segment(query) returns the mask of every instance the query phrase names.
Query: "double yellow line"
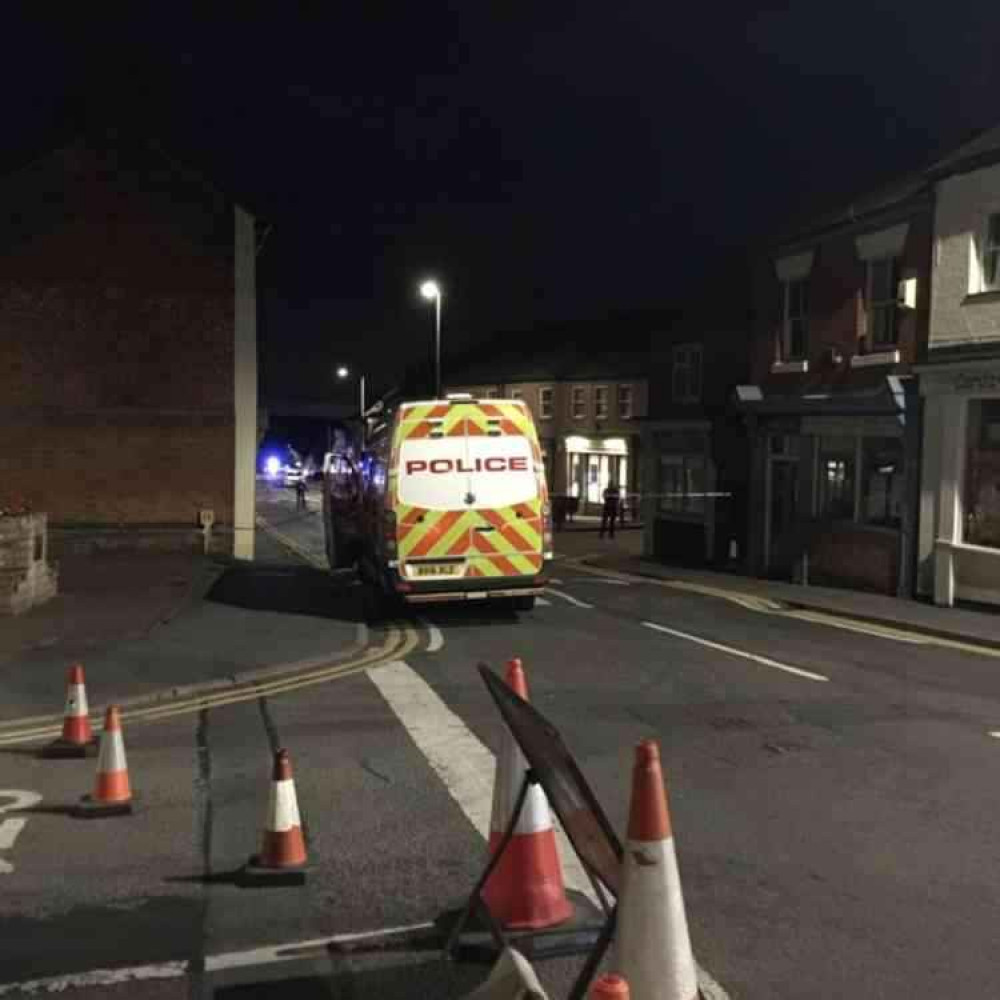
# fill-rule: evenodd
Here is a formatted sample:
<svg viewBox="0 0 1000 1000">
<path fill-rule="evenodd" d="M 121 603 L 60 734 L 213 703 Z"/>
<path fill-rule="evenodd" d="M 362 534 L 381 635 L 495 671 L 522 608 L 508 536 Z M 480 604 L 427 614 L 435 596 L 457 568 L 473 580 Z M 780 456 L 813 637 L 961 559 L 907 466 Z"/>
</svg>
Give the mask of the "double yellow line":
<svg viewBox="0 0 1000 1000">
<path fill-rule="evenodd" d="M 375 666 L 404 657 L 416 647 L 419 641 L 418 631 L 409 623 L 391 622 L 387 630 L 385 640 L 380 646 L 363 649 L 354 657 L 282 675 L 271 679 L 252 679 L 239 682 L 223 689 L 158 701 L 154 704 L 123 708 L 122 717 L 130 725 L 155 723 L 179 716 L 254 700 L 264 696 L 282 695 L 356 674 Z M 0 747 L 55 738 L 61 732 L 62 718 L 57 716 L 42 716 L 0 723 Z M 94 712 L 91 719 L 98 722 L 102 713 Z"/>
</svg>

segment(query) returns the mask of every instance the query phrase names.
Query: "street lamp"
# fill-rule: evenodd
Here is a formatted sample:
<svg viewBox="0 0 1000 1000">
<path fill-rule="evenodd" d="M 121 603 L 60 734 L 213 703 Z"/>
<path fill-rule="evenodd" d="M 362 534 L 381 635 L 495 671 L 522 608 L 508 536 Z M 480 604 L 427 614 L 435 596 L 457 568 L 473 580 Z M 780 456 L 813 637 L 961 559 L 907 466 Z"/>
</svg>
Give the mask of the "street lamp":
<svg viewBox="0 0 1000 1000">
<path fill-rule="evenodd" d="M 359 401 L 361 421 L 361 444 L 364 448 L 366 433 L 365 406 L 365 377 L 364 373 L 358 373 L 359 385 Z M 345 380 L 351 376 L 351 371 L 347 366 L 341 365 L 336 370 L 337 379 Z"/>
<path fill-rule="evenodd" d="M 440 287 L 435 280 L 427 280 L 420 285 L 420 292 L 423 298 L 434 301 L 435 305 L 435 398 L 439 398 L 441 394 L 440 341 L 441 319 L 441 308 L 442 292 Z"/>
</svg>

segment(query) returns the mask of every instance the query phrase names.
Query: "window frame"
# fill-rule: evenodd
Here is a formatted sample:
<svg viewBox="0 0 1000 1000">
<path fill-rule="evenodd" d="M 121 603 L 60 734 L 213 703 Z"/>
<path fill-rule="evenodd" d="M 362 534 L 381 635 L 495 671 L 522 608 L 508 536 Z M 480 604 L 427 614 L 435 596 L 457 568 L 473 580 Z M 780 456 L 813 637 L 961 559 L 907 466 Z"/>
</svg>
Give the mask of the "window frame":
<svg viewBox="0 0 1000 1000">
<path fill-rule="evenodd" d="M 982 292 L 993 292 L 1000 291 L 1000 212 L 991 212 L 986 216 L 979 256 L 980 286 Z M 989 272 L 987 262 L 992 255 L 993 261 L 993 279 L 989 280 L 988 276 Z M 991 229 L 993 234 L 991 239 Z"/>
<path fill-rule="evenodd" d="M 867 344 L 868 353 L 877 353 L 881 351 L 898 349 L 899 343 L 899 319 L 898 284 L 900 269 L 900 256 L 895 254 L 870 258 L 866 262 L 865 305 L 865 340 Z M 875 267 L 888 264 L 891 269 L 888 278 L 887 298 L 875 301 L 873 291 Z M 875 320 L 876 312 L 886 311 L 892 317 L 891 330 L 891 340 L 876 339 L 875 334 L 876 324 Z"/>
<path fill-rule="evenodd" d="M 594 416 L 595 420 L 608 420 L 610 412 L 610 398 L 609 387 L 606 385 L 596 385 L 593 387 L 594 409 Z M 599 405 L 599 401 L 603 392 L 603 413 Z"/>
<path fill-rule="evenodd" d="M 621 383 L 617 386 L 616 397 L 616 401 L 618 416 L 619 420 L 632 420 L 634 413 L 634 388 L 632 384 L 626 383 Z M 627 406 L 623 406 L 623 391 L 627 394 L 624 398 L 627 402 Z"/>
<path fill-rule="evenodd" d="M 519 400 L 524 400 L 524 394 L 522 389 L 518 388 L 511 388 L 509 392 L 509 398 Z"/>
<path fill-rule="evenodd" d="M 703 351 L 701 342 L 674 345 L 672 356 L 672 370 L 671 387 L 673 402 L 683 404 L 701 403 L 703 393 Z M 682 393 L 678 391 L 678 377 L 683 372 L 687 372 L 685 384 Z M 696 366 L 691 360 L 696 357 Z"/>
<path fill-rule="evenodd" d="M 782 362 L 791 362 L 807 360 L 809 352 L 809 275 L 801 277 L 783 279 L 782 284 L 782 312 L 780 353 Z M 801 350 L 797 352 L 793 351 L 792 322 L 801 322 Z M 795 287 L 801 288 L 802 292 L 799 302 L 800 311 L 793 315 L 792 310 L 793 297 L 792 292 Z"/>
<path fill-rule="evenodd" d="M 587 418 L 588 405 L 587 392 L 587 386 L 583 385 L 573 385 L 570 390 L 569 407 L 569 414 L 571 419 L 578 420 L 583 420 Z M 577 409 L 576 405 L 578 394 L 582 403 L 581 412 L 577 413 Z"/>
<path fill-rule="evenodd" d="M 549 420 L 554 417 L 555 403 L 554 386 L 548 385 L 539 387 L 538 394 L 538 414 L 540 420 Z"/>
</svg>

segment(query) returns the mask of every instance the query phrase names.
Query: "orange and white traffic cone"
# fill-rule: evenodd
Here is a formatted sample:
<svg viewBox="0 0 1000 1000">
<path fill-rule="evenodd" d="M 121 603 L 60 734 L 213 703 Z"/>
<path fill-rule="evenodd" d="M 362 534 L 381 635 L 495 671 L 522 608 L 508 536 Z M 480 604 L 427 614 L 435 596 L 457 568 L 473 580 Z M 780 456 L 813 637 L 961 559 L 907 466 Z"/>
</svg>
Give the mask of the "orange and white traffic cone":
<svg viewBox="0 0 1000 1000">
<path fill-rule="evenodd" d="M 275 754 L 268 808 L 260 853 L 251 857 L 243 872 L 244 881 L 253 884 L 300 884 L 305 881 L 307 856 L 289 753 L 284 749 L 279 749 Z"/>
<path fill-rule="evenodd" d="M 623 868 L 622 888 L 618 906 L 616 951 L 614 967 L 628 980 L 633 1000 L 695 1000 L 698 996 L 697 972 L 691 947 L 658 747 L 654 740 L 646 740 L 637 745 L 633 775 L 629 823 Z"/>
<path fill-rule="evenodd" d="M 535 930 L 563 924 L 573 916 L 573 908 L 566 895 L 549 804 L 541 786 L 533 783 L 528 789 L 514 832 L 495 868 L 483 888 L 482 895 L 494 919 L 506 928 L 514 930 Z M 527 764 L 511 733 L 505 728 L 497 761 L 491 818 L 490 853 L 495 854 L 511 819 L 527 770 Z M 528 701 L 527 683 L 521 661 L 513 658 L 507 665 L 506 682 L 516 694 Z"/>
<path fill-rule="evenodd" d="M 113 704 L 107 708 L 103 732 L 101 738 L 95 787 L 93 794 L 82 799 L 76 810 L 77 815 L 91 817 L 132 814 L 133 800 L 127 766 L 119 707 Z"/>
<path fill-rule="evenodd" d="M 587 1000 L 630 1000 L 630 991 L 628 983 L 622 976 L 614 974 L 607 974 L 599 977 L 593 982 Z"/>
<path fill-rule="evenodd" d="M 43 749 L 42 756 L 54 758 L 81 758 L 96 753 L 96 744 L 90 722 L 83 667 L 79 664 L 73 664 L 69 670 L 63 727 L 61 736 Z"/>
</svg>

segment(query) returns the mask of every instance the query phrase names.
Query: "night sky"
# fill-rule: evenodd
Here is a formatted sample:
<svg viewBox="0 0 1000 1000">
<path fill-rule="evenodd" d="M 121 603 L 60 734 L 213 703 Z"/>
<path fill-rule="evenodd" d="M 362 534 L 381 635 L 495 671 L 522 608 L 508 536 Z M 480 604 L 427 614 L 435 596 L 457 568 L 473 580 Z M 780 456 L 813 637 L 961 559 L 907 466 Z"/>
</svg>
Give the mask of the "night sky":
<svg viewBox="0 0 1000 1000">
<path fill-rule="evenodd" d="M 259 261 L 264 396 L 347 394 L 331 375 L 340 360 L 363 366 L 383 388 L 431 344 L 432 310 L 415 294 L 418 279 L 433 273 L 445 285 L 445 352 L 494 332 L 554 320 L 598 317 L 612 310 L 668 306 L 711 270 L 718 255 L 758 240 L 806 209 L 836 203 L 1000 119 L 993 5 L 799 3 L 762 12 L 715 4 L 458 2 L 451 4 L 355 4 L 351 15 L 327 14 L 346 5 L 332 4 L 273 5 L 274 17 L 211 20 L 186 16 L 181 5 L 160 4 L 124 19 L 80 15 L 75 19 L 14 19 L 5 8 L 1 77 L 8 163 L 64 131 L 71 135 L 83 104 L 120 122 L 136 122 L 275 226 Z"/>
</svg>

